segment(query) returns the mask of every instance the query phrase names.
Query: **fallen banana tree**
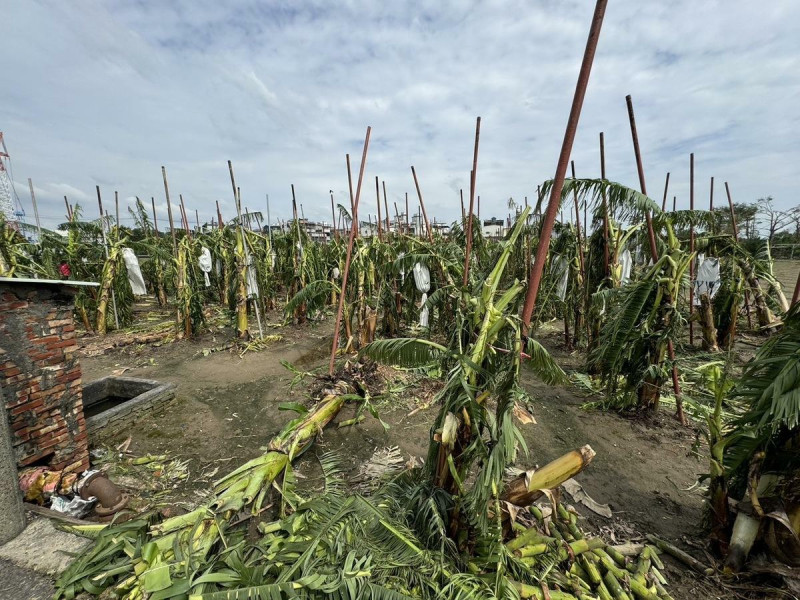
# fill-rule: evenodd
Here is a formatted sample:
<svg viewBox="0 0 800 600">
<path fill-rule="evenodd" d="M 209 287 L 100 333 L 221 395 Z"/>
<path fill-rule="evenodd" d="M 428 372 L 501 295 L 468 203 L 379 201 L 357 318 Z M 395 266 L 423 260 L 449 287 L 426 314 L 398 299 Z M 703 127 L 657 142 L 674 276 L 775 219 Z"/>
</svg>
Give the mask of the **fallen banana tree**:
<svg viewBox="0 0 800 600">
<path fill-rule="evenodd" d="M 268 452 L 244 464 L 215 483 L 213 500 L 191 512 L 158 522 L 155 515 L 148 515 L 126 523 L 104 527 L 74 528 L 77 533 L 97 533 L 96 544 L 75 561 L 58 580 L 56 597 L 70 599 L 82 591 L 96 595 L 111 587 L 118 596 L 130 599 L 183 597 L 194 585 L 202 585 L 189 576 L 188 569 L 206 562 L 212 549 L 219 544 L 225 545 L 225 536 L 234 516 L 243 511 L 256 516 L 263 509 L 266 496 L 274 484 L 282 480 L 284 486 L 292 480 L 291 462 L 310 447 L 315 438 L 336 415 L 347 401 L 363 399 L 352 375 L 326 386 L 323 397 L 310 412 L 291 421 L 270 441 Z M 285 496 L 292 497 L 291 490 L 284 487 Z"/>
</svg>

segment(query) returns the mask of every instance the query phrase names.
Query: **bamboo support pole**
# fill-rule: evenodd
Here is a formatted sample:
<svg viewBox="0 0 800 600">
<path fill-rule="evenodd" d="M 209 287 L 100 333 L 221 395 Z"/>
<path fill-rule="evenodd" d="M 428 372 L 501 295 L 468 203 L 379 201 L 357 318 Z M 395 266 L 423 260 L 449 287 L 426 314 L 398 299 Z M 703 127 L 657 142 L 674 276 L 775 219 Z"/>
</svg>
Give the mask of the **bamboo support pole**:
<svg viewBox="0 0 800 600">
<path fill-rule="evenodd" d="M 115 190 L 114 195 L 115 193 L 115 221 L 116 225 L 119 229 L 120 223 L 119 204 L 118 191 Z"/>
<path fill-rule="evenodd" d="M 162 175 L 165 191 L 167 206 L 169 224 L 172 237 L 173 241 L 173 249 L 176 256 L 177 256 L 177 239 L 175 230 L 169 193 L 167 178 L 165 168 L 166 167 L 162 166 Z"/>
<path fill-rule="evenodd" d="M 461 214 L 462 218 L 462 228 L 464 225 L 464 223 L 466 219 L 466 214 L 463 195 L 463 188 L 461 188 L 460 191 Z"/>
<path fill-rule="evenodd" d="M 382 180 L 381 184 L 382 184 L 383 195 L 384 203 L 384 210 L 387 234 L 391 233 L 390 218 L 388 207 L 388 202 L 385 181 Z"/>
<path fill-rule="evenodd" d="M 411 166 L 411 169 L 416 189 L 418 196 L 420 206 L 424 220 L 424 224 L 427 231 L 428 238 L 431 243 L 433 243 L 433 238 L 428 219 L 427 214 L 424 203 L 418 180 L 414 166 Z"/>
<path fill-rule="evenodd" d="M 683 403 L 678 371 L 675 361 L 675 354 L 673 340 L 668 340 L 667 347 L 669 358 L 672 363 L 671 373 L 673 389 L 676 400 L 676 416 L 682 425 L 687 425 L 688 423 L 683 410 Z M 645 177 L 636 127 L 631 95 L 627 95 L 626 100 L 628 110 L 634 149 L 641 190 L 644 195 L 647 195 Z M 655 243 L 655 234 L 650 213 L 647 211 L 645 212 L 648 229 L 648 236 L 650 243 L 653 261 L 654 264 L 659 260 L 657 247 Z"/>
<path fill-rule="evenodd" d="M 41 227 L 37 204 L 35 196 L 34 189 L 31 178 L 28 178 L 28 181 L 31 197 L 34 213 L 35 220 L 37 228 L 39 242 L 41 242 Z"/>
<path fill-rule="evenodd" d="M 409 218 L 410 220 L 409 211 L 409 207 L 408 194 L 406 191 L 405 196 L 405 209 L 406 229 L 406 233 L 409 233 L 410 229 L 410 225 Z"/>
<path fill-rule="evenodd" d="M 692 316 L 694 309 L 694 283 L 695 279 L 694 266 L 694 259 L 689 264 L 689 280 L 690 284 L 689 293 L 689 342 L 692 347 L 694 344 L 694 328 Z M 694 154 L 690 153 L 690 197 L 689 201 L 690 207 L 690 211 L 694 211 Z M 694 225 L 690 223 L 689 240 L 689 249 L 690 253 L 694 253 L 694 244 L 695 240 L 694 233 Z"/>
<path fill-rule="evenodd" d="M 666 177 L 663 197 L 662 202 L 662 212 L 666 212 L 666 204 L 668 193 L 669 182 L 670 176 L 670 172 L 667 172 Z"/>
<path fill-rule="evenodd" d="M 610 275 L 609 225 L 609 219 L 606 193 L 604 188 L 602 194 L 603 222 L 604 256 L 604 274 L 607 279 Z M 606 178 L 605 158 L 604 137 L 604 133 L 600 132 L 599 136 L 600 148 L 600 155 L 601 177 L 604 181 Z"/>
<path fill-rule="evenodd" d="M 67 196 L 65 194 L 64 199 L 67 212 L 67 216 L 69 221 L 72 221 L 73 215 L 72 209 L 69 203 Z"/>
<path fill-rule="evenodd" d="M 607 0 L 597 0 L 572 103 L 548 205 L 543 218 L 541 232 L 535 258 L 531 267 L 522 316 L 523 333 L 527 335 L 548 253 L 552 231 L 559 209 L 564 180 L 588 83 L 607 4 Z"/>
<path fill-rule="evenodd" d="M 381 206 L 381 202 L 379 180 L 378 176 L 376 176 L 375 179 L 376 194 L 377 206 L 377 217 L 376 221 L 377 227 L 377 235 L 379 240 L 382 240 L 382 225 Z"/>
<path fill-rule="evenodd" d="M 357 232 L 357 221 L 354 219 L 351 225 L 351 229 L 341 283 L 337 314 L 333 337 L 332 347 L 329 366 L 329 374 L 332 375 L 334 371 L 336 353 L 338 348 L 338 343 L 343 313 L 347 282 L 352 254 L 353 247 Z M 371 131 L 371 127 L 368 126 L 366 132 L 355 198 L 353 202 L 353 212 L 355 213 L 358 205 L 366 162 L 369 142 Z M 349 155 L 347 156 L 348 174 L 348 178 L 351 183 L 349 164 Z"/>
<path fill-rule="evenodd" d="M 154 231 L 157 238 L 159 233 L 158 229 L 157 218 L 155 203 L 154 198 L 154 197 L 151 196 L 151 201 L 153 217 L 154 229 Z"/>
<path fill-rule="evenodd" d="M 334 204 L 333 189 L 329 190 L 331 204 L 332 220 L 332 229 L 333 227 L 332 239 L 338 238 L 338 232 Z"/>
<path fill-rule="evenodd" d="M 468 282 L 473 236 L 473 213 L 476 188 L 477 168 L 480 134 L 481 117 L 479 115 L 476 120 L 476 126 L 473 157 L 473 163 L 470 178 L 470 196 L 469 213 L 467 225 L 465 260 L 463 278 L 463 287 L 467 286 Z"/>
</svg>

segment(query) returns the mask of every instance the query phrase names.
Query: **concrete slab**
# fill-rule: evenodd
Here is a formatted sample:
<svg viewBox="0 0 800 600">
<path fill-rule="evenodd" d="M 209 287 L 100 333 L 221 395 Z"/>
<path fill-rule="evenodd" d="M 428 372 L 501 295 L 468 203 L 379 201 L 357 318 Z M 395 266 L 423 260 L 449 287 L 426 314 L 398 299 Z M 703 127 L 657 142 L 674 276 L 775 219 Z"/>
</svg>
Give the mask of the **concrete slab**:
<svg viewBox="0 0 800 600">
<path fill-rule="evenodd" d="M 72 562 L 73 558 L 70 554 L 79 553 L 90 544 L 90 540 L 56 529 L 49 519 L 39 517 L 31 519 L 25 530 L 13 540 L 0 547 L 0 560 L 5 560 L 17 566 L 37 572 L 52 577 L 57 577 Z"/>
</svg>

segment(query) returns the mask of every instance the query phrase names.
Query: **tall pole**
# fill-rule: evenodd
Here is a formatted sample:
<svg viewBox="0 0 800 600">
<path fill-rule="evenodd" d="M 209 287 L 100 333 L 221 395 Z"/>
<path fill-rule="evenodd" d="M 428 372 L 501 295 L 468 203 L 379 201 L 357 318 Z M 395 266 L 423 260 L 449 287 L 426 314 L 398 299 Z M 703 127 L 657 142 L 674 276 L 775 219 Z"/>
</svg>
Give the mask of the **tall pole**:
<svg viewBox="0 0 800 600">
<path fill-rule="evenodd" d="M 679 376 L 675 360 L 675 355 L 674 346 L 672 340 L 668 340 L 667 344 L 668 356 L 673 365 L 671 370 L 673 389 L 676 400 L 676 416 L 682 425 L 687 425 L 687 421 L 683 409 L 682 393 L 679 380 Z M 631 96 L 627 95 L 626 100 L 628 110 L 634 149 L 642 194 L 647 195 L 643 166 L 636 127 Z M 651 216 L 648 209 L 645 213 L 653 262 L 655 264 L 659 258 Z"/>
<path fill-rule="evenodd" d="M 408 193 L 406 191 L 405 196 L 405 207 L 406 229 L 406 233 L 410 232 L 409 209 Z"/>
<path fill-rule="evenodd" d="M 388 202 L 386 189 L 385 180 L 380 181 L 382 185 L 384 204 L 384 210 L 386 225 L 386 229 L 387 233 L 391 233 L 390 221 L 390 217 L 388 207 Z"/>
<path fill-rule="evenodd" d="M 667 172 L 662 203 L 662 212 L 666 212 L 666 204 L 668 193 L 668 189 L 670 176 L 670 172 Z"/>
<path fill-rule="evenodd" d="M 346 288 L 355 237 L 358 229 L 356 220 L 353 218 L 348 244 L 344 269 L 342 276 L 335 328 L 329 366 L 329 375 L 333 375 L 336 354 L 338 347 L 339 336 L 341 325 Z M 353 202 L 353 213 L 357 210 L 358 203 L 360 199 L 360 195 L 367 156 L 371 128 L 368 125 L 364 143 L 357 187 L 355 198 Z M 349 156 L 348 154 L 347 161 L 349 167 Z M 349 169 L 348 170 L 348 179 L 350 179 Z"/>
<path fill-rule="evenodd" d="M 172 236 L 173 242 L 173 248 L 175 256 L 177 256 L 177 239 L 174 224 L 168 186 L 167 178 L 165 168 L 166 167 L 162 166 L 162 175 L 165 191 L 166 200 L 167 204 L 168 218 L 170 227 L 170 231 Z"/>
<path fill-rule="evenodd" d="M 195 212 L 196 214 L 196 224 L 198 232 L 199 232 L 200 228 L 199 213 L 198 209 L 197 208 Z"/>
<path fill-rule="evenodd" d="M 467 229 L 465 259 L 463 281 L 463 287 L 467 287 L 473 236 L 473 212 L 476 188 L 477 168 L 479 146 L 481 117 L 479 115 L 476 120 L 476 125 L 474 146 L 473 159 L 470 181 L 470 199 Z"/>
<path fill-rule="evenodd" d="M 559 209 L 562 189 L 586 91 L 608 0 L 597 0 L 570 112 L 548 204 L 542 223 L 541 233 L 534 261 L 531 267 L 527 291 L 522 314 L 523 333 L 527 334 L 534 308 L 549 248 L 552 231 Z"/>
<path fill-rule="evenodd" d="M 427 231 L 429 242 L 433 243 L 432 231 L 431 230 L 428 219 L 423 199 L 414 166 L 411 166 L 411 169 L 418 197 L 424 220 L 425 227 Z"/>
<path fill-rule="evenodd" d="M 270 242 L 270 248 L 272 248 L 272 232 L 270 212 L 269 195 L 270 194 L 266 194 L 267 219 L 267 223 L 268 231 Z"/>
<path fill-rule="evenodd" d="M 357 221 L 358 219 L 356 211 L 356 206 L 354 200 L 354 195 L 352 179 L 350 160 L 350 155 L 346 153 L 346 161 L 348 181 L 349 192 L 351 211 L 352 221 Z"/>
<path fill-rule="evenodd" d="M 640 149 L 631 96 L 629 94 L 626 99 L 632 138 L 637 166 L 638 175 L 642 194 L 647 195 L 646 186 Z M 658 253 L 652 219 L 649 210 L 645 210 L 645 216 L 652 259 L 654 263 L 658 260 Z"/>
<path fill-rule="evenodd" d="M 602 194 L 603 222 L 604 250 L 604 275 L 607 279 L 610 275 L 610 259 L 609 236 L 609 219 L 606 192 L 603 187 Z M 606 181 L 605 155 L 604 142 L 604 132 L 599 132 L 600 154 L 601 178 Z"/>
<path fill-rule="evenodd" d="M 466 214 L 463 195 L 463 188 L 461 188 L 460 191 L 461 214 L 462 216 L 462 228 L 464 225 L 464 223 L 466 219 Z"/>
<path fill-rule="evenodd" d="M 715 234 L 716 226 L 715 228 L 714 209 L 714 178 L 713 175 L 710 179 L 710 187 L 709 208 L 711 223 L 711 232 Z"/>
<path fill-rule="evenodd" d="M 689 337 L 690 345 L 694 345 L 694 330 L 692 316 L 693 312 L 694 298 L 694 259 L 689 264 L 689 280 L 690 284 L 689 293 Z M 694 211 L 694 154 L 690 153 L 690 197 L 689 201 L 690 207 L 690 211 Z M 690 222 L 689 241 L 689 250 L 691 255 L 694 251 L 695 244 L 694 229 L 694 225 Z"/>
<path fill-rule="evenodd" d="M 154 197 L 151 197 L 152 211 L 153 213 L 154 231 L 157 238 L 159 233 L 158 228 L 156 210 L 155 204 Z"/>
<path fill-rule="evenodd" d="M 332 239 L 338 237 L 338 232 L 336 228 L 336 220 L 334 207 L 334 203 L 333 190 L 329 190 L 331 203 L 332 219 L 332 224 L 333 232 Z"/>
<path fill-rule="evenodd" d="M 69 221 L 72 221 L 73 217 L 73 214 L 72 209 L 68 201 L 68 199 L 66 195 L 65 194 L 64 199 L 65 203 L 67 212 L 67 216 Z"/>
<path fill-rule="evenodd" d="M 118 191 L 115 190 L 114 195 L 115 193 L 115 219 L 116 225 L 119 229 L 120 225 L 119 204 Z"/>
<path fill-rule="evenodd" d="M 376 193 L 377 207 L 377 218 L 376 222 L 377 226 L 377 231 L 378 239 L 382 241 L 382 227 L 381 206 L 381 202 L 379 180 L 378 175 L 375 178 Z"/>
<path fill-rule="evenodd" d="M 33 186 L 31 177 L 28 180 L 35 219 L 38 233 L 39 242 L 41 242 L 41 227 L 40 222 L 36 200 Z"/>
</svg>

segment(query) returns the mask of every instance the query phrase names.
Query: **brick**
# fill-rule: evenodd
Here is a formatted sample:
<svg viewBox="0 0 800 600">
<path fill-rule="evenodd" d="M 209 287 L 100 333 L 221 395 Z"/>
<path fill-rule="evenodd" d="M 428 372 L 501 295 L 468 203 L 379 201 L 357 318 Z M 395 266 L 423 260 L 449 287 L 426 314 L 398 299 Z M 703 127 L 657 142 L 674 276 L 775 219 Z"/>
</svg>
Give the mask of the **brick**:
<svg viewBox="0 0 800 600">
<path fill-rule="evenodd" d="M 61 318 L 63 319 L 49 320 L 47 324 L 51 327 L 58 327 L 72 324 L 72 319 L 68 318 Z"/>
<path fill-rule="evenodd" d="M 21 372 L 19 368 L 15 367 L 9 367 L 3 371 L 3 375 L 8 378 L 13 377 L 20 374 Z"/>
<path fill-rule="evenodd" d="M 71 346 L 76 345 L 75 341 L 71 339 L 61 339 L 56 342 L 51 342 L 47 344 L 48 350 L 52 349 L 56 349 L 65 348 Z"/>
<path fill-rule="evenodd" d="M 28 302 L 16 300 L 17 301 L 8 301 L 2 305 L 2 310 L 16 310 L 23 309 L 28 307 Z"/>
</svg>

